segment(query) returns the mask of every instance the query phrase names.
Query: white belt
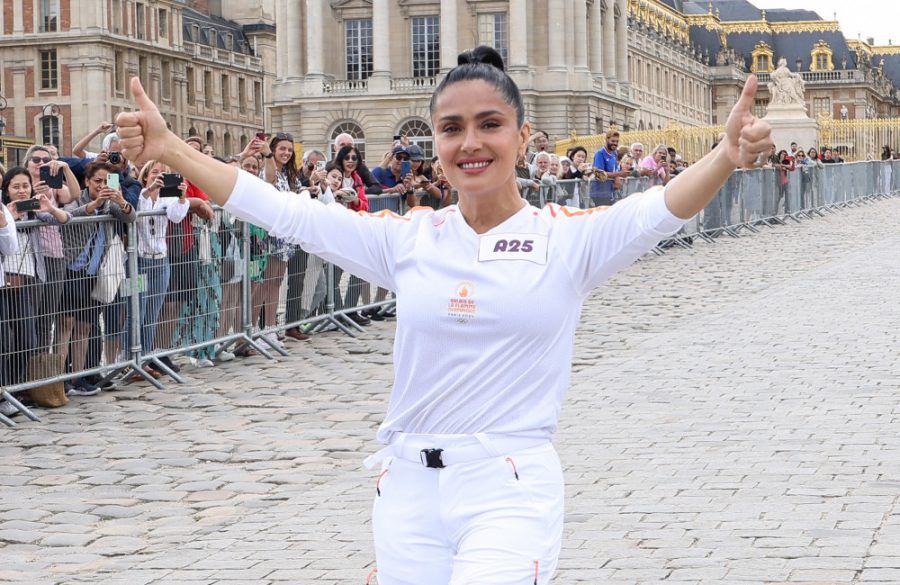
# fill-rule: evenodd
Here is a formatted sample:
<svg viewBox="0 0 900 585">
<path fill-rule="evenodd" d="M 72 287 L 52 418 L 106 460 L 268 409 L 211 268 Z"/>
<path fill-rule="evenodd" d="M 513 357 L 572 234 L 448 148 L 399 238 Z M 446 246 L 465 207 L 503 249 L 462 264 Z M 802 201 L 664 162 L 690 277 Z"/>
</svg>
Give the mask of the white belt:
<svg viewBox="0 0 900 585">
<path fill-rule="evenodd" d="M 547 438 L 532 438 L 497 435 L 490 436 L 485 433 L 477 433 L 473 435 L 421 435 L 398 433 L 392 443 L 364 460 L 365 468 L 372 469 L 388 457 L 392 457 L 420 463 L 425 467 L 435 467 L 429 464 L 429 457 L 439 456 L 440 461 L 444 467 L 457 464 L 506 455 L 548 443 Z M 440 449 L 438 455 L 433 454 Z"/>
<path fill-rule="evenodd" d="M 167 252 L 159 252 L 157 253 L 148 253 L 140 254 L 140 257 L 144 259 L 155 260 L 163 259 L 167 257 Z"/>
</svg>

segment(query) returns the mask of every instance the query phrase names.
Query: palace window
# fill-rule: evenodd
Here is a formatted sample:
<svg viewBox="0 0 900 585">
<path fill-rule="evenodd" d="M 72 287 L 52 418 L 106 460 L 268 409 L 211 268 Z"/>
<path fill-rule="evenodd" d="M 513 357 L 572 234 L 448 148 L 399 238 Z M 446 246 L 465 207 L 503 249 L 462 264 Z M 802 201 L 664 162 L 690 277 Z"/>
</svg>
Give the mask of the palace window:
<svg viewBox="0 0 900 585">
<path fill-rule="evenodd" d="M 158 10 L 158 34 L 159 38 L 168 38 L 168 14 L 167 10 L 162 8 Z"/>
<path fill-rule="evenodd" d="M 817 117 L 822 114 L 829 115 L 833 114 L 832 113 L 831 97 L 817 97 L 813 99 L 813 117 Z"/>
<path fill-rule="evenodd" d="M 146 30 L 145 17 L 145 7 L 143 3 L 136 3 L 135 6 L 136 15 L 135 19 L 136 27 L 136 38 L 142 41 L 145 37 Z"/>
<path fill-rule="evenodd" d="M 114 61 L 114 90 L 119 93 L 124 93 L 125 87 L 125 70 L 124 55 L 122 51 L 116 51 Z"/>
<path fill-rule="evenodd" d="M 40 88 L 44 90 L 58 89 L 58 73 L 57 54 L 56 49 L 40 50 L 41 76 L 41 83 Z"/>
<path fill-rule="evenodd" d="M 40 32 L 56 32 L 58 29 L 59 5 L 59 0 L 41 0 L 40 5 L 41 12 L 40 13 Z"/>
<path fill-rule="evenodd" d="M 59 147 L 60 143 L 59 128 L 59 119 L 55 116 L 43 116 L 40 120 L 41 132 L 43 144 L 50 144 Z"/>
<path fill-rule="evenodd" d="M 347 19 L 345 24 L 346 70 L 346 76 L 348 80 L 365 80 L 371 76 L 373 69 L 373 32 L 371 19 Z"/>
<path fill-rule="evenodd" d="M 433 155 L 433 134 L 430 126 L 426 121 L 419 119 L 412 119 L 401 125 L 396 134 L 405 135 L 408 137 L 411 144 L 416 144 L 424 151 L 426 159 L 430 159 Z"/>
<path fill-rule="evenodd" d="M 195 73 L 194 68 L 190 66 L 186 68 L 186 81 L 187 103 L 192 106 L 196 105 L 195 82 Z"/>
<path fill-rule="evenodd" d="M 813 48 L 811 52 L 811 71 L 829 71 L 834 70 L 834 66 L 832 60 L 833 53 L 827 42 L 820 40 Z"/>
<path fill-rule="evenodd" d="M 478 38 L 479 44 L 490 46 L 497 50 L 501 55 L 505 63 L 508 63 L 508 41 L 509 37 L 508 28 L 508 16 L 506 12 L 495 12 L 493 13 L 481 13 L 477 15 Z"/>
<path fill-rule="evenodd" d="M 440 68 L 440 21 L 438 16 L 425 16 L 411 18 L 412 58 L 412 77 L 431 77 L 437 74 Z"/>
<path fill-rule="evenodd" d="M 353 137 L 354 143 L 364 161 L 366 157 L 366 141 L 364 132 L 360 125 L 351 121 L 346 121 L 335 126 L 330 134 L 330 144 L 334 144 L 334 140 L 341 134 L 346 133 Z"/>
<path fill-rule="evenodd" d="M 773 71 L 774 53 L 770 46 L 765 41 L 759 41 L 756 45 L 752 53 L 751 72 L 758 73 L 758 72 L 769 73 Z"/>
</svg>

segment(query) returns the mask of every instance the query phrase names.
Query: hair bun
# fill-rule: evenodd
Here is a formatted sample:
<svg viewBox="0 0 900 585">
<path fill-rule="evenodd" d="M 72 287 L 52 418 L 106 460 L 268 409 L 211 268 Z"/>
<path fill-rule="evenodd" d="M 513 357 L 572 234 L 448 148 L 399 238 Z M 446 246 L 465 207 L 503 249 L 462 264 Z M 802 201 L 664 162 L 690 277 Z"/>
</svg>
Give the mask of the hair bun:
<svg viewBox="0 0 900 585">
<path fill-rule="evenodd" d="M 505 65 L 502 56 L 494 49 L 490 47 L 482 45 L 470 50 L 468 50 L 458 55 L 458 65 L 472 64 L 482 63 L 493 66 L 501 71 L 505 71 Z"/>
</svg>

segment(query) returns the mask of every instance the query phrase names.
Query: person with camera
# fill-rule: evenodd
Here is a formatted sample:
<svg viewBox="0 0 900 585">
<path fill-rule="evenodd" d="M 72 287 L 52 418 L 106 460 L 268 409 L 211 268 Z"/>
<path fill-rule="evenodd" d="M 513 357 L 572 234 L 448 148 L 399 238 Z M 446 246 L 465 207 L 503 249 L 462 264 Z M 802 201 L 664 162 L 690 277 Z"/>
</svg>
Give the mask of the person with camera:
<svg viewBox="0 0 900 585">
<path fill-rule="evenodd" d="M 145 354 L 154 351 L 158 320 L 168 291 L 171 274 L 167 239 L 169 223 L 178 224 L 185 219 L 190 209 L 190 204 L 186 196 L 188 185 L 168 167 L 156 161 L 148 161 L 139 172 L 138 180 L 143 186 L 137 210 L 141 212 L 165 211 L 165 215 L 146 215 L 139 218 L 137 225 L 138 272 L 143 278 L 143 289 L 139 296 L 140 300 L 141 346 Z M 161 374 L 148 365 L 147 372 L 156 379 Z"/>
<path fill-rule="evenodd" d="M 25 382 L 29 357 L 33 352 L 47 349 L 39 339 L 37 327 L 48 325 L 54 315 L 48 315 L 39 322 L 37 312 L 39 296 L 47 280 L 43 243 L 38 226 L 15 230 L 18 238 L 17 253 L 3 256 L 2 260 L 6 286 L 0 288 L 2 311 L 1 315 L 6 327 L 1 335 L 9 335 L 9 339 L 3 342 L 4 350 L 0 357 L 3 362 L 0 372 L 0 386 Z M 67 223 L 71 215 L 53 205 L 46 194 L 34 192 L 30 170 L 23 167 L 13 167 L 4 174 L 0 190 L 4 207 L 13 221 L 40 220 L 55 226 Z M 49 338 L 49 330 L 44 333 L 43 339 Z"/>
<path fill-rule="evenodd" d="M 119 136 L 114 131 L 104 137 L 102 150 L 96 154 L 85 152 L 85 157 L 61 157 L 57 159 L 67 164 L 80 184 L 87 185 L 86 170 L 88 165 L 95 161 L 103 162 L 109 165 L 112 171 L 119 175 L 120 189 L 125 199 L 133 207 L 137 206 L 142 186 L 130 173 L 130 167 L 128 159 L 122 155 Z"/>
</svg>

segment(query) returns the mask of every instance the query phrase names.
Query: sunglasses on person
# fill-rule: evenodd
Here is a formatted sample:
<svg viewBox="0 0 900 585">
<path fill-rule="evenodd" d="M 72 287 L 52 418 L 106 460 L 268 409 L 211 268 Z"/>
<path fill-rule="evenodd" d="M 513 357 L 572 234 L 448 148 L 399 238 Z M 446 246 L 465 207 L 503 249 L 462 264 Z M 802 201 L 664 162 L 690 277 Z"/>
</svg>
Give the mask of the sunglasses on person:
<svg viewBox="0 0 900 585">
<path fill-rule="evenodd" d="M 292 134 L 291 133 L 279 132 L 274 135 L 274 139 L 278 141 L 280 141 L 285 140 L 293 142 L 294 138 Z"/>
<path fill-rule="evenodd" d="M 45 164 L 50 163 L 52 159 L 49 157 L 44 157 L 32 156 L 30 160 L 34 164 Z"/>
<path fill-rule="evenodd" d="M 397 154 L 394 158 L 401 161 L 405 161 L 410 160 L 410 157 L 406 155 L 401 154 Z"/>
<path fill-rule="evenodd" d="M 358 161 L 358 157 L 355 155 L 347 155 L 344 160 L 347 161 L 352 162 L 356 162 Z"/>
</svg>

